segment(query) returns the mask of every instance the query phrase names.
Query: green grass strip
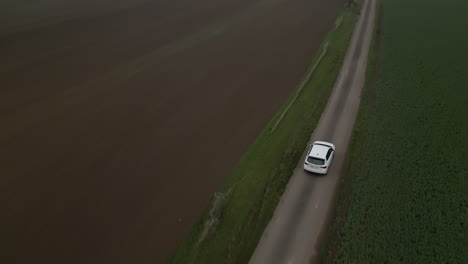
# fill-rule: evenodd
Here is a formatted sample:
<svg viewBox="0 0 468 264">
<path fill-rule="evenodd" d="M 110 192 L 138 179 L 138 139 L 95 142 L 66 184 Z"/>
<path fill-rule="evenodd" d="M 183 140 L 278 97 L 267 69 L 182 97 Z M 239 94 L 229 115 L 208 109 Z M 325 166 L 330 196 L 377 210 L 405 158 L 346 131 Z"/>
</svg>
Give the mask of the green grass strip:
<svg viewBox="0 0 468 264">
<path fill-rule="evenodd" d="M 269 221 L 290 177 L 300 158 L 326 104 L 340 70 L 358 15 L 359 6 L 344 9 L 341 15 L 342 21 L 339 26 L 330 32 L 323 43 L 328 43 L 328 51 L 297 98 L 272 134 L 271 131 L 281 114 L 294 98 L 299 86 L 294 91 L 237 164 L 234 170 L 225 183 L 220 193 L 215 194 L 210 205 L 195 224 L 187 238 L 182 242 L 171 259 L 171 263 L 247 263 L 257 244 L 260 237 Z M 317 60 L 317 55 L 309 66 L 308 73 Z"/>
</svg>

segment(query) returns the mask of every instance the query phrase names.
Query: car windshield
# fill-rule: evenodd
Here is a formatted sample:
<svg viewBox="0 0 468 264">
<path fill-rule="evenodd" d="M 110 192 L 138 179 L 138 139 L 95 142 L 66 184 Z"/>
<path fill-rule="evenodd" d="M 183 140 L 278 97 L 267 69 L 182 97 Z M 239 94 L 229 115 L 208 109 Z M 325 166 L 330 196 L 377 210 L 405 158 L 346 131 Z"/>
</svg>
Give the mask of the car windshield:
<svg viewBox="0 0 468 264">
<path fill-rule="evenodd" d="M 323 159 L 312 157 L 309 156 L 307 160 L 307 162 L 317 165 L 322 165 L 326 162 Z"/>
<path fill-rule="evenodd" d="M 314 145 L 318 145 L 328 147 L 326 148 L 330 148 L 330 146 L 328 145 L 323 144 L 319 143 L 315 143 Z"/>
</svg>

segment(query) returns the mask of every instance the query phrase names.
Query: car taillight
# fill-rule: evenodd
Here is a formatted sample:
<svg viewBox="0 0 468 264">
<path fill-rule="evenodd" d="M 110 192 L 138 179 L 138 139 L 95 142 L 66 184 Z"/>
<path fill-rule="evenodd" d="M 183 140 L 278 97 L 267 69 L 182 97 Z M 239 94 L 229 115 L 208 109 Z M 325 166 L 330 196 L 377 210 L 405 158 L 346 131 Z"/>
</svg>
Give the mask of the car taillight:
<svg viewBox="0 0 468 264">
<path fill-rule="evenodd" d="M 323 169 L 327 168 L 327 166 L 321 166 L 322 170 Z"/>
</svg>

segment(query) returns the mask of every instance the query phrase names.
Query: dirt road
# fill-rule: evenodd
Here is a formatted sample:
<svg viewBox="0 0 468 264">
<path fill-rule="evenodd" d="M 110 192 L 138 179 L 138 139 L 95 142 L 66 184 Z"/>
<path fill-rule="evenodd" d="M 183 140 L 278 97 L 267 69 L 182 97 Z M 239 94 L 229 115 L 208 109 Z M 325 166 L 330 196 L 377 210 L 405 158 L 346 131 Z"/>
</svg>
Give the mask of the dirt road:
<svg viewBox="0 0 468 264">
<path fill-rule="evenodd" d="M 245 150 L 275 113 L 300 79 L 342 6 L 342 0 L 139 0 L 27 1 L 5 0 L 0 3 L 0 206 L 0 263 L 163 263 L 188 230 Z"/>
<path fill-rule="evenodd" d="M 271 221 L 264 232 L 260 241 L 250 261 L 251 264 L 276 263 L 292 264 L 301 263 L 315 263 L 320 243 L 320 237 L 326 228 L 327 218 L 333 210 L 333 200 L 340 176 L 342 172 L 346 153 L 359 107 L 361 89 L 364 85 L 367 63 L 368 51 L 372 35 L 375 11 L 375 0 L 366 0 L 361 13 L 362 14 L 357 24 L 343 65 L 339 76 L 326 108 L 310 141 L 321 140 L 329 141 L 335 144 L 337 151 L 327 176 L 320 176 L 305 172 L 302 167 L 307 150 L 306 150 L 293 175 L 283 195 Z"/>
</svg>

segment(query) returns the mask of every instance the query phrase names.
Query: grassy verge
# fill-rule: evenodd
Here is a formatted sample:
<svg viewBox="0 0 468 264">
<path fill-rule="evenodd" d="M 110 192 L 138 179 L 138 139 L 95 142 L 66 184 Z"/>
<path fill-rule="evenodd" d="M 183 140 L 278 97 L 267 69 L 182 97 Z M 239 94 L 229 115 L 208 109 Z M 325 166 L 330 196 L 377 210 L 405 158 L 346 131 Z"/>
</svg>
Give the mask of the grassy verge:
<svg viewBox="0 0 468 264">
<path fill-rule="evenodd" d="M 468 22 L 465 18 L 468 11 L 468 3 L 451 0 L 442 2 L 435 0 L 420 1 L 380 0 L 382 4 L 379 14 L 381 22 L 373 43 L 366 87 L 363 92 L 360 111 L 348 159 L 347 174 L 344 180 L 335 219 L 328 242 L 324 262 L 345 263 L 467 263 L 468 233 L 468 122 L 466 115 L 468 72 L 466 48 L 468 44 Z"/>
<path fill-rule="evenodd" d="M 325 106 L 341 67 L 357 16 L 358 6 L 343 10 L 340 26 L 330 32 L 324 43 L 328 42 L 328 52 L 322 59 L 296 101 L 291 106 L 279 125 L 272 134 L 271 130 L 285 108 L 293 99 L 295 92 L 291 95 L 277 114 L 264 129 L 253 144 L 241 159 L 233 172 L 227 180 L 221 192 L 215 195 L 209 208 L 202 215 L 188 236 L 179 247 L 171 259 L 171 263 L 247 263 L 282 194 L 287 183 Z M 321 52 L 320 51 L 307 71 L 310 71 Z"/>
</svg>

